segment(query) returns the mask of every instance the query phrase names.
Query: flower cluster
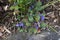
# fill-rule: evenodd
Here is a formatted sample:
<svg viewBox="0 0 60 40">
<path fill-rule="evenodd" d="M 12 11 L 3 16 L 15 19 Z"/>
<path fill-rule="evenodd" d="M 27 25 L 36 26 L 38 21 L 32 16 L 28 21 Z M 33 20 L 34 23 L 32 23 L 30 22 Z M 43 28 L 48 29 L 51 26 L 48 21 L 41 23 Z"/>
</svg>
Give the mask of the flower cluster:
<svg viewBox="0 0 60 40">
<path fill-rule="evenodd" d="M 16 24 L 17 27 L 19 28 L 22 27 L 23 29 L 25 26 L 26 28 L 30 29 L 30 27 L 34 27 L 36 30 L 39 30 L 40 26 L 39 26 L 40 24 L 38 24 L 38 22 L 40 23 L 39 21 L 38 22 L 34 22 L 34 21 L 33 22 L 30 22 L 29 21 L 27 22 L 27 20 L 23 20 L 26 21 L 26 23 L 23 22 L 23 21 Z M 43 14 L 38 15 L 40 16 L 40 21 L 44 21 L 45 18 L 45 16 L 43 16 Z M 33 25 L 31 25 L 32 23 L 34 24 L 34 26 Z M 28 28 L 27 25 L 30 25 Z M 31 18 L 30 19 L 31 19 Z M 28 23 L 29 23 L 29 24 Z M 30 23 L 31 23 L 31 24 Z"/>
<path fill-rule="evenodd" d="M 41 13 L 40 16 L 41 17 L 40 20 L 43 21 L 44 21 L 45 17 L 45 15 L 44 17 Z"/>
<path fill-rule="evenodd" d="M 18 27 L 23 27 L 25 25 L 21 22 L 20 22 L 15 25 Z"/>
</svg>

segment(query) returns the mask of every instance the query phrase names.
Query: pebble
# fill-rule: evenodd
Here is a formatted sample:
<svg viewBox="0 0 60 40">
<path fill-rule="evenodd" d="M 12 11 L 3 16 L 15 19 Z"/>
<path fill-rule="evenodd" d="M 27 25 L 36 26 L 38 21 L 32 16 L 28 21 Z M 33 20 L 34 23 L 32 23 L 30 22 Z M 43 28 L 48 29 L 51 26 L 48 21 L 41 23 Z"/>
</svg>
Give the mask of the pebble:
<svg viewBox="0 0 60 40">
<path fill-rule="evenodd" d="M 59 30 L 58 35 L 60 35 L 60 31 Z"/>
<path fill-rule="evenodd" d="M 58 39 L 59 40 L 60 40 L 60 38 Z"/>
<path fill-rule="evenodd" d="M 2 36 L 3 35 L 0 31 L 0 36 Z"/>
<path fill-rule="evenodd" d="M 55 27 L 60 27 L 57 25 L 55 25 Z"/>
<path fill-rule="evenodd" d="M 54 22 L 57 22 L 57 19 L 54 19 Z"/>
</svg>

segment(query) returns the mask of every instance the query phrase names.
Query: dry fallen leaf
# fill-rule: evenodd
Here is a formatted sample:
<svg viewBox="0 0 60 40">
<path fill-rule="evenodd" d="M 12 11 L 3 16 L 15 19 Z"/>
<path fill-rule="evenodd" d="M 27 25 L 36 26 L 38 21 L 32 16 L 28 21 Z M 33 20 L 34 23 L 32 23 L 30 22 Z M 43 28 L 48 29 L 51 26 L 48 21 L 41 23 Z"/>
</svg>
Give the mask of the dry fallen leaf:
<svg viewBox="0 0 60 40">
<path fill-rule="evenodd" d="M 9 6 L 7 5 L 3 7 L 5 11 L 7 10 Z"/>
<path fill-rule="evenodd" d="M 52 12 L 47 13 L 48 16 L 52 18 L 55 18 L 54 11 Z"/>
<path fill-rule="evenodd" d="M 0 32 L 4 32 L 4 30 L 0 25 Z"/>
<path fill-rule="evenodd" d="M 40 33 L 41 31 L 42 30 L 38 29 L 37 33 Z"/>
</svg>

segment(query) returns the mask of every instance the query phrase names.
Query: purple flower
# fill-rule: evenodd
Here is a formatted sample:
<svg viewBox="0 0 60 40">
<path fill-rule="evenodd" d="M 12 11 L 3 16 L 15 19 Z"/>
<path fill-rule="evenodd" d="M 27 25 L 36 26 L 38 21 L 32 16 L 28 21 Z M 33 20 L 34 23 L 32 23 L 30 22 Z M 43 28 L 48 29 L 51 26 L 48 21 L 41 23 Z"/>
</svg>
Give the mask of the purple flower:
<svg viewBox="0 0 60 40">
<path fill-rule="evenodd" d="M 41 21 L 44 21 L 45 17 L 43 16 L 41 16 Z"/>
<path fill-rule="evenodd" d="M 36 29 L 38 30 L 39 27 L 37 23 L 34 24 Z"/>
<path fill-rule="evenodd" d="M 38 30 L 39 26 L 38 28 L 38 25 L 34 27 Z"/>
<path fill-rule="evenodd" d="M 40 18 L 41 16 L 40 20 L 43 21 L 44 21 L 45 18 L 44 15 L 40 14 Z"/>
<path fill-rule="evenodd" d="M 15 25 L 18 26 L 23 27 L 25 25 L 21 22 Z"/>
</svg>

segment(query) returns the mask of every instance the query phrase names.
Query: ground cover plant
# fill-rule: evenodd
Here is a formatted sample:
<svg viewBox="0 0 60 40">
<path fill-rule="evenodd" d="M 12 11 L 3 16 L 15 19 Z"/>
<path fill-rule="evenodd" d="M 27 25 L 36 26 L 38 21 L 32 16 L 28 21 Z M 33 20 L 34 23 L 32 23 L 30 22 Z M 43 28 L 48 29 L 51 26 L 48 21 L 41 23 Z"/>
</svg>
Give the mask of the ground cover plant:
<svg viewBox="0 0 60 40">
<path fill-rule="evenodd" d="M 50 16 L 50 14 L 46 14 L 50 11 L 49 9 L 47 10 L 48 7 L 54 6 L 55 8 L 55 4 L 59 2 L 60 2 L 60 0 L 55 0 L 51 1 L 51 0 L 50 1 L 48 0 L 42 1 L 44 0 L 5 0 L 7 1 L 1 0 L 0 3 L 1 4 L 0 7 L 0 21 L 1 29 L 0 27 L 1 30 L 4 29 L 5 31 L 0 31 L 4 33 L 6 30 L 6 32 L 10 34 L 10 33 L 14 33 L 18 31 L 21 32 L 26 32 L 32 34 L 42 33 L 40 32 L 43 30 L 48 30 L 48 29 L 57 33 L 57 29 L 56 31 L 52 24 L 50 24 L 50 21 L 48 24 L 49 19 L 45 17 L 48 16 L 49 16 L 49 17 L 52 18 L 52 15 L 51 17 L 50 17 Z M 56 15 L 55 16 L 54 14 L 55 18 L 53 17 L 53 19 L 58 18 L 56 17 L 60 18 Z M 54 8 L 53 11 L 56 11 Z M 51 16 L 52 14 L 53 14 L 52 12 Z M 46 23 L 46 21 L 47 21 L 47 22 Z M 55 21 L 54 20 L 54 22 L 55 22 Z M 3 36 L 2 35 L 2 37 L 3 37 Z"/>
</svg>

